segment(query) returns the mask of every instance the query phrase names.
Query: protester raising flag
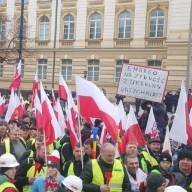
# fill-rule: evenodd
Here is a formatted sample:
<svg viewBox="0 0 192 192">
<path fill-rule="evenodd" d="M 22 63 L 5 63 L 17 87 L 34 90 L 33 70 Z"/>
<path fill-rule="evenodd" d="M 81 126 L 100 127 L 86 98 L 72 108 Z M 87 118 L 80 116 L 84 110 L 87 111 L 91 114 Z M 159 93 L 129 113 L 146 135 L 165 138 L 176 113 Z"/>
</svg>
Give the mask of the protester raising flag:
<svg viewBox="0 0 192 192">
<path fill-rule="evenodd" d="M 91 82 L 84 79 L 78 76 L 76 78 L 76 85 L 77 97 L 79 108 L 79 112 L 85 119 L 96 118 L 101 119 L 104 123 L 107 129 L 107 130 L 111 137 L 114 142 L 116 142 L 117 138 L 117 131 L 119 122 L 118 121 L 118 112 L 117 107 L 110 103 L 101 90 L 95 85 Z"/>
<path fill-rule="evenodd" d="M 21 80 L 21 60 L 20 60 L 16 68 L 16 70 L 15 74 L 14 79 L 9 87 L 10 89 L 17 90 L 19 89 Z"/>
<path fill-rule="evenodd" d="M 131 142 L 136 142 L 141 146 L 145 145 L 145 140 L 138 123 L 133 109 L 131 105 L 130 106 L 130 111 L 127 117 L 127 120 L 125 133 L 124 137 L 126 138 L 126 143 Z"/>
<path fill-rule="evenodd" d="M 44 133 L 46 137 L 46 143 L 48 144 L 52 144 L 54 141 L 56 139 L 62 136 L 63 136 L 63 134 L 58 123 L 56 118 L 52 107 L 50 101 L 47 96 L 43 88 L 42 83 L 40 85 L 41 98 L 42 112 L 42 127 L 44 131 Z"/>
<path fill-rule="evenodd" d="M 184 81 L 182 81 L 180 94 L 176 111 L 175 117 L 173 121 L 172 127 L 170 133 L 170 138 L 179 143 L 187 144 L 188 139 L 187 130 L 187 118 L 186 118 L 188 114 L 185 112 L 187 112 L 186 108 L 187 104 L 187 96 L 185 88 Z"/>
<path fill-rule="evenodd" d="M 151 107 L 148 119 L 146 127 L 145 134 L 147 134 L 153 130 L 157 130 L 157 126 L 153 111 L 153 107 L 151 105 Z"/>
</svg>

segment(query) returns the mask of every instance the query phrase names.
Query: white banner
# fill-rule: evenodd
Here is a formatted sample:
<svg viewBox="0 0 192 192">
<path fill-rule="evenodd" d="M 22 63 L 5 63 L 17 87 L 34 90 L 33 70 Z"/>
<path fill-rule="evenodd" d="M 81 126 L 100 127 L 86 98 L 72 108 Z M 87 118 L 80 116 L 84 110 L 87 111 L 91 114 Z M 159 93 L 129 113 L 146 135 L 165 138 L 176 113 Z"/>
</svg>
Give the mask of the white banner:
<svg viewBox="0 0 192 192">
<path fill-rule="evenodd" d="M 118 88 L 118 94 L 128 96 L 134 97 L 151 101 L 158 102 L 162 102 L 166 85 L 168 77 L 168 71 L 159 69 L 142 66 L 137 65 L 125 64 L 123 66 Z"/>
</svg>

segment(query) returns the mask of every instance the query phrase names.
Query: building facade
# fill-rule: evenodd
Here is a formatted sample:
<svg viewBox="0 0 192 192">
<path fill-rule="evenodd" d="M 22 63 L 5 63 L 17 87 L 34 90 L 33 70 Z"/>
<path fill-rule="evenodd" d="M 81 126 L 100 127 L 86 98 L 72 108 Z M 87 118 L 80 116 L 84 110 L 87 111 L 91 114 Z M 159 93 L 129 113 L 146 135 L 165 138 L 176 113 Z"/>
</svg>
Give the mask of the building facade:
<svg viewBox="0 0 192 192">
<path fill-rule="evenodd" d="M 129 63 L 162 68 L 170 71 L 167 87 L 168 90 L 176 90 L 180 85 L 181 81 L 187 77 L 190 13 L 191 0 L 85 0 L 25 0 L 24 11 L 24 44 L 23 63 L 22 70 L 23 76 L 21 88 L 25 90 L 30 90 L 32 86 L 32 82 L 37 71 L 39 78 L 50 90 L 53 78 L 53 70 L 54 52 L 55 50 L 54 85 L 56 90 L 60 71 L 73 91 L 75 89 L 75 75 L 78 74 L 96 83 L 100 88 L 104 88 L 108 96 L 115 96 L 122 65 L 125 62 Z M 17 52 L 20 21 L 21 0 L 0 0 L 0 56 L 8 53 L 9 57 L 7 61 L 0 63 L 0 76 L 1 88 L 7 88 L 14 74 L 14 61 L 18 56 Z M 55 49 L 54 48 L 54 38 L 56 40 Z M 55 34 L 55 27 L 57 30 Z"/>
</svg>

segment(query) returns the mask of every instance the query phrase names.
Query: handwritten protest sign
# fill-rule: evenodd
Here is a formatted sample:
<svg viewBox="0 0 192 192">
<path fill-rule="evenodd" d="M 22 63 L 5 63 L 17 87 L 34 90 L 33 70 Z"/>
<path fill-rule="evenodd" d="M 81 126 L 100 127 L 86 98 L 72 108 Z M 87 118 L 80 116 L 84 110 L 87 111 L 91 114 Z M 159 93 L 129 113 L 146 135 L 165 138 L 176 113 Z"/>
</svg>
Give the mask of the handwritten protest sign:
<svg viewBox="0 0 192 192">
<path fill-rule="evenodd" d="M 118 94 L 128 96 L 139 98 L 156 102 L 162 102 L 163 97 L 165 88 L 166 86 L 168 75 L 168 71 L 159 69 L 141 66 L 137 65 L 125 64 L 123 66 L 121 75 L 118 88 Z"/>
</svg>

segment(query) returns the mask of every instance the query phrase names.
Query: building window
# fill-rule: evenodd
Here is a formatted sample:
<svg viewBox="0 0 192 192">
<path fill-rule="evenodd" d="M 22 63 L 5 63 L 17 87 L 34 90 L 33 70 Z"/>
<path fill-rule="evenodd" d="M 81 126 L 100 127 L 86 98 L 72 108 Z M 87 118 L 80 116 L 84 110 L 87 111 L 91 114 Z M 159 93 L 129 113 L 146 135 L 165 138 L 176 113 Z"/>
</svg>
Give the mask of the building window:
<svg viewBox="0 0 192 192">
<path fill-rule="evenodd" d="M 3 63 L 0 63 L 0 77 L 3 77 Z"/>
<path fill-rule="evenodd" d="M 164 33 L 163 34 L 164 30 L 164 18 L 165 20 L 164 12 L 162 10 L 158 9 L 157 9 L 153 11 L 152 12 L 150 16 L 150 32 L 149 36 L 152 37 L 163 37 Z"/>
<path fill-rule="evenodd" d="M 162 61 L 160 60 L 148 60 L 148 66 L 161 67 Z"/>
<path fill-rule="evenodd" d="M 26 32 L 27 24 L 26 26 L 26 21 L 23 17 L 23 39 L 27 38 L 26 37 Z M 17 21 L 17 37 L 20 38 L 20 17 Z"/>
<path fill-rule="evenodd" d="M 117 60 L 116 63 L 116 71 L 115 82 L 119 82 L 120 77 L 122 69 L 122 68 L 124 61 L 125 60 Z"/>
<path fill-rule="evenodd" d="M 47 79 L 47 59 L 38 59 L 38 79 L 43 80 Z"/>
<path fill-rule="evenodd" d="M 88 60 L 88 77 L 87 75 L 88 80 L 93 81 L 98 81 L 99 79 L 99 60 Z"/>
<path fill-rule="evenodd" d="M 6 1 L 7 0 L 0 0 L 0 5 L 5 5 Z"/>
<path fill-rule="evenodd" d="M 97 39 L 101 38 L 101 15 L 97 13 L 94 14 L 90 16 L 90 21 L 89 19 L 90 23 L 90 39 Z"/>
<path fill-rule="evenodd" d="M 39 33 L 39 40 L 43 41 L 47 41 L 49 38 L 49 20 L 47 16 L 43 16 L 40 18 Z"/>
<path fill-rule="evenodd" d="M 65 80 L 71 80 L 72 78 L 72 60 L 70 59 L 63 59 L 62 62 L 62 68 L 61 69 L 63 77 Z"/>
<path fill-rule="evenodd" d="M 72 15 L 68 15 L 64 17 L 64 39 L 67 40 L 73 40 L 74 38 L 74 17 Z"/>
<path fill-rule="evenodd" d="M 0 41 L 5 40 L 5 23 L 1 17 L 0 20 Z"/>
<path fill-rule="evenodd" d="M 126 39 L 131 37 L 131 16 L 130 12 L 126 11 L 122 12 L 119 16 L 118 23 L 119 23 L 118 32 L 118 38 Z"/>
</svg>

